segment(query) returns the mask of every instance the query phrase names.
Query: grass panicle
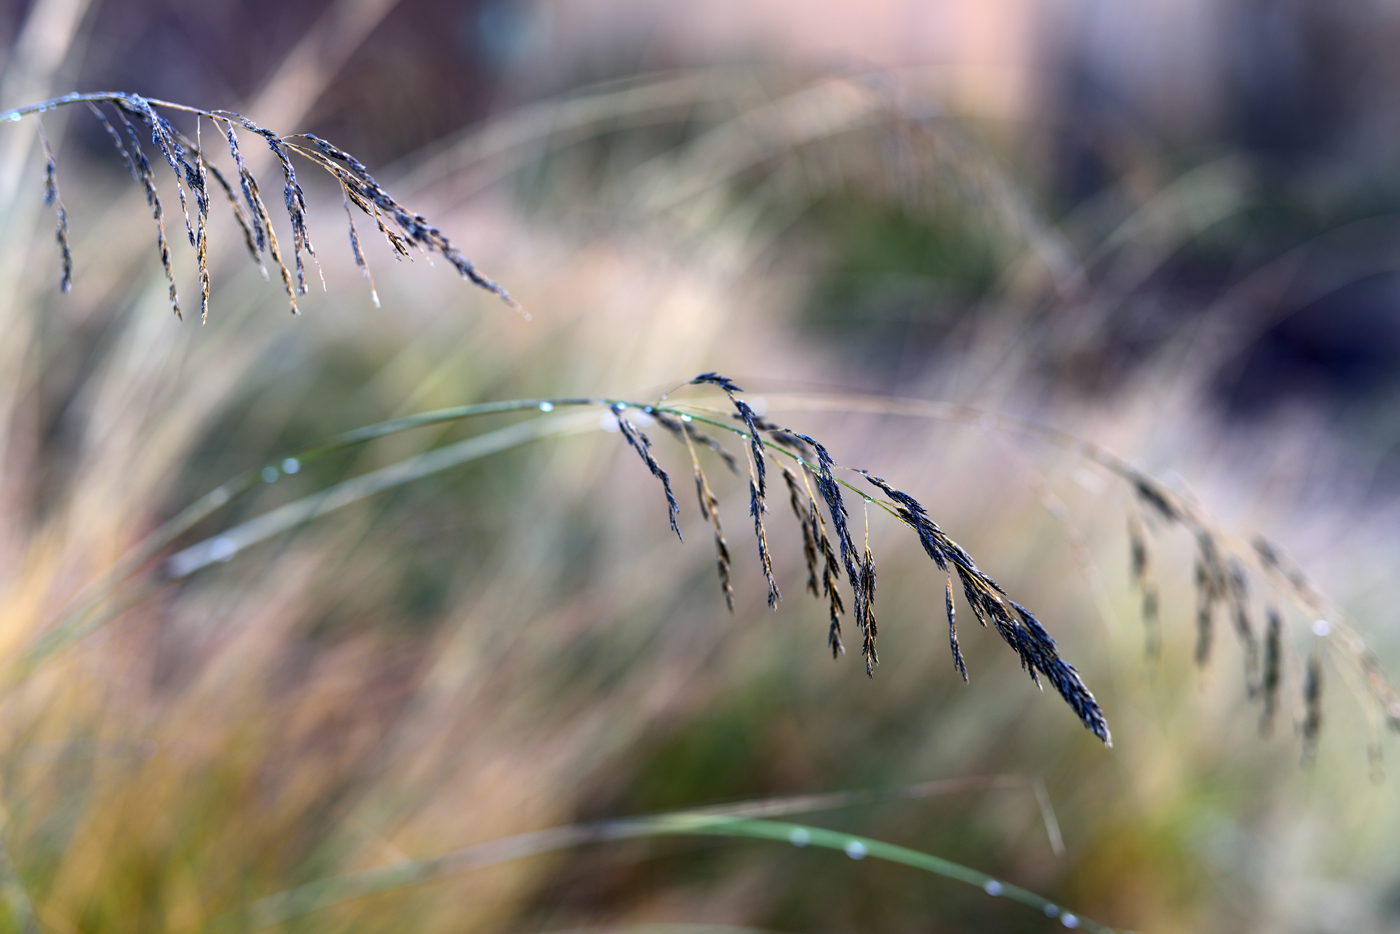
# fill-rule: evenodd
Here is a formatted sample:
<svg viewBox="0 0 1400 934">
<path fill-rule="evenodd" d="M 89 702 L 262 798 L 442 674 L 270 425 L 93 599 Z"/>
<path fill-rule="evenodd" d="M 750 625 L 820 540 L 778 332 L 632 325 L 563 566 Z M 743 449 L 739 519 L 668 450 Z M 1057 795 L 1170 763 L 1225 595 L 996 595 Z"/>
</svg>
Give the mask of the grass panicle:
<svg viewBox="0 0 1400 934">
<path fill-rule="evenodd" d="M 1073 666 L 1061 659 L 1054 640 L 1031 612 L 1008 598 L 999 585 L 979 569 L 964 549 L 946 535 L 915 498 L 865 470 L 854 471 L 890 498 L 879 505 L 917 533 L 924 550 L 944 572 L 955 567 L 967 599 L 979 621 L 990 624 L 1015 652 L 1036 685 L 1042 673 L 1090 731 L 1110 745 L 1111 734 L 1100 706 Z M 825 446 L 811 436 L 763 421 L 737 396 L 744 391 L 730 379 L 710 371 L 693 378 L 691 384 L 716 386 L 734 405 L 745 428 L 729 427 L 754 442 L 758 461 L 768 448 L 792 458 L 815 483 L 840 542 L 841 562 L 852 590 L 854 618 L 862 640 L 862 653 L 870 677 L 878 663 L 876 619 L 873 612 L 876 572 L 868 531 L 868 496 L 865 544 L 857 554 L 845 503 L 835 471 L 841 469 Z M 811 540 L 827 564 L 822 584 L 831 597 L 831 624 L 828 638 L 835 656 L 841 654 L 839 615 L 844 609 L 836 592 L 836 557 L 819 518 L 813 523 L 810 512 L 804 531 L 804 558 L 811 581 L 815 563 L 808 558 L 806 543 Z M 756 468 L 750 467 L 750 508 L 759 542 L 760 562 L 769 586 L 769 606 L 775 606 L 777 586 L 772 577 L 771 558 L 761 517 L 764 506 Z M 803 508 L 794 473 L 784 469 L 794 511 L 801 515 Z M 956 667 L 966 678 L 966 668 L 952 631 Z M 763 441 L 762 432 L 776 439 Z M 814 513 L 816 496 L 811 497 Z"/>
<path fill-rule="evenodd" d="M 295 153 L 330 173 L 342 187 L 348 217 L 351 204 L 372 218 L 398 258 L 408 257 L 412 247 L 442 255 L 462 276 L 519 310 L 520 306 L 503 287 L 482 274 L 448 238 L 421 215 L 407 209 L 378 184 L 362 162 L 326 141 L 310 134 L 282 136 L 233 111 L 211 111 L 124 92 L 103 92 L 71 95 L 7 111 L 0 116 L 9 120 L 83 102 L 107 131 L 132 177 L 143 186 L 157 229 L 158 247 L 173 311 L 182 318 L 159 193 L 133 119 L 146 126 L 153 145 L 173 171 L 189 243 L 196 252 L 200 278 L 202 321 L 208 319 L 208 179 L 211 175 L 227 195 L 252 257 L 266 278 L 263 256 L 269 255 L 278 268 L 292 313 L 297 314 L 297 295 L 307 291 L 303 252 L 320 268 L 307 223 L 307 202 L 291 156 Z M 292 232 L 292 257 L 295 274 L 286 265 L 269 213 L 240 146 L 235 125 L 264 138 L 282 171 L 284 200 Z M 206 118 L 221 128 L 236 171 L 247 214 L 229 182 L 200 145 L 198 122 Z M 59 200 L 59 238 L 63 252 L 65 292 L 71 283 L 72 257 L 69 249 L 66 211 Z M 372 300 L 379 302 L 352 217 L 349 224 L 352 254 L 370 285 Z M 172 124 L 161 110 L 178 111 L 196 118 L 195 140 L 191 140 Z M 46 189 L 56 200 L 55 165 L 46 140 Z M 194 196 L 197 217 L 191 219 L 185 185 Z M 119 131 L 102 107 L 111 107 L 123 128 Z"/>
</svg>

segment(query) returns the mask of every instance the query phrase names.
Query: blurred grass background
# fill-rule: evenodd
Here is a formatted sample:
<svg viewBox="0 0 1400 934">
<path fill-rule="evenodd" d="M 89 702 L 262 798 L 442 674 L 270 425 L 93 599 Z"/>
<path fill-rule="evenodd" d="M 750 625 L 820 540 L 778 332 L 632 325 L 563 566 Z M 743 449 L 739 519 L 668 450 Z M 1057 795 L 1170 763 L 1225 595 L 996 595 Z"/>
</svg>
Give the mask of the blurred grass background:
<svg viewBox="0 0 1400 934">
<path fill-rule="evenodd" d="M 725 614 L 704 523 L 682 495 L 684 547 L 668 539 L 660 493 L 618 437 L 601 431 L 538 442 L 378 496 L 148 595 L 0 699 L 0 782 L 10 930 L 199 931 L 250 902 L 301 883 L 552 825 L 723 801 L 997 773 L 1044 777 L 1067 848 L 1055 856 L 1031 793 L 1007 788 L 863 807 L 813 820 L 957 860 L 1032 889 L 1106 924 L 1149 932 L 1400 930 L 1400 815 L 1392 782 L 1373 782 L 1363 707 L 1330 668 L 1317 760 L 1304 769 L 1296 729 L 1312 620 L 1289 608 L 1282 710 L 1272 736 L 1261 738 L 1235 642 L 1222 631 L 1207 668 L 1194 667 L 1191 538 L 1164 528 L 1152 538 L 1166 641 L 1159 661 L 1144 660 L 1138 595 L 1127 583 L 1131 489 L 1078 458 L 1014 436 L 935 421 L 781 410 L 781 392 L 819 388 L 951 400 L 1049 423 L 1116 450 L 1193 495 L 1227 529 L 1277 540 L 1351 614 L 1390 671 L 1400 670 L 1396 629 L 1397 325 L 1395 109 L 1385 42 L 1400 26 L 1381 3 L 1266 7 L 1241 0 L 1110 8 L 1068 3 L 660 4 L 640 0 L 229 2 L 38 0 L 4 6 L 0 107 L 102 87 L 239 111 L 281 132 L 313 130 L 362 157 L 391 192 L 427 215 L 533 312 L 529 322 L 422 258 L 400 265 L 360 226 L 383 305 L 376 309 L 345 245 L 337 191 L 304 171 L 327 291 L 307 294 L 298 319 L 241 254 L 237 230 L 215 211 L 211 324 L 171 319 L 146 211 L 99 126 L 78 109 L 46 115 L 74 239 L 75 289 L 62 296 L 32 124 L 5 125 L 0 143 L 0 455 L 0 651 L 16 659 L 80 588 L 160 522 L 239 471 L 330 434 L 396 415 L 483 400 L 585 393 L 648 399 L 707 369 L 774 398 L 770 414 L 913 493 L 998 581 L 1044 620 L 1105 707 L 1116 745 L 1105 750 L 963 613 L 969 686 L 951 671 L 937 574 L 906 531 L 875 520 L 882 663 L 871 683 L 855 659 L 827 657 L 824 606 L 801 593 L 800 539 L 779 502 L 769 524 L 784 602 L 766 610 L 740 482 L 713 470 L 736 562 L 736 614 Z M 981 892 L 895 866 L 767 844 L 681 838 L 598 845 L 360 899 L 284 924 L 287 930 L 549 931 L 694 924 L 776 930 L 1043 930 L 1055 923 Z M 198 528 L 191 541 L 338 480 L 497 425 L 505 418 L 396 436 L 286 476 Z M 183 295 L 197 287 L 167 196 L 167 220 Z M 685 492 L 686 454 L 658 438 L 660 457 Z"/>
</svg>

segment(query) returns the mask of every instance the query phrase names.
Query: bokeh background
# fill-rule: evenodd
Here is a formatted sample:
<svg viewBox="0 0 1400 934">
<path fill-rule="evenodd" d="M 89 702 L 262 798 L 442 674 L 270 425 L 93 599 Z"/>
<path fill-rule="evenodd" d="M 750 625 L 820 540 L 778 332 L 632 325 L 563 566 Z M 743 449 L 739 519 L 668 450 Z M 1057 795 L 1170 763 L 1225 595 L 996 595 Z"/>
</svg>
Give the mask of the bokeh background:
<svg viewBox="0 0 1400 934">
<path fill-rule="evenodd" d="M 421 256 L 401 264 L 360 224 L 382 308 L 352 262 L 335 184 L 303 169 L 324 279 L 292 318 L 215 206 L 210 323 L 171 317 L 149 213 L 100 126 L 78 107 L 46 114 L 76 258 L 74 291 L 64 296 L 32 120 L 0 128 L 0 648 L 10 669 L 92 581 L 152 529 L 231 476 L 340 430 L 431 408 L 497 399 L 585 394 L 652 400 L 701 371 L 719 370 L 768 402 L 768 414 L 909 491 L 1021 602 L 1035 609 L 1103 703 L 1116 743 L 1104 749 L 1051 693 L 1037 691 L 1002 644 L 962 614 L 967 686 L 948 660 L 940 576 L 905 529 L 872 516 L 883 661 L 871 682 L 856 657 L 829 658 L 824 605 L 802 594 L 801 537 L 778 499 L 769 523 L 783 602 L 767 610 L 741 480 L 711 468 L 735 561 L 736 611 L 726 613 L 683 448 L 651 429 L 681 496 L 684 546 L 669 536 L 661 491 L 617 434 L 598 430 L 545 439 L 426 478 L 299 527 L 174 583 L 145 568 L 130 601 L 107 600 L 103 624 L 37 671 L 8 675 L 0 705 L 0 877 L 7 929 L 64 932 L 250 929 L 232 911 L 296 885 L 551 826 L 697 805 L 973 776 L 1041 777 L 1064 838 L 1057 854 L 1028 784 L 850 808 L 809 819 L 953 859 L 1034 890 L 1110 926 L 1146 931 L 1400 931 L 1400 810 L 1374 699 L 1350 674 L 1353 655 L 1259 571 L 1246 543 L 1263 533 L 1301 566 L 1390 671 L 1400 671 L 1396 518 L 1400 483 L 1399 14 L 1378 0 L 1071 2 L 448 0 L 12 0 L 0 5 L 0 107 L 101 88 L 240 112 L 280 132 L 314 131 L 358 155 L 393 193 L 431 219 L 531 311 L 530 321 Z M 566 930 L 1041 931 L 1058 923 L 971 887 L 888 864 L 766 843 L 668 838 L 586 846 L 349 900 L 282 925 L 285 930 L 546 932 Z M 1255 627 L 1272 604 L 1286 621 L 1280 709 L 1266 734 L 1223 614 L 1211 659 L 1196 666 L 1192 536 L 1146 512 L 1164 636 L 1159 657 L 1146 657 L 1140 595 L 1130 582 L 1128 525 L 1145 510 L 1123 480 L 1063 449 L 981 423 L 811 410 L 791 396 L 812 391 L 941 400 L 1019 416 L 1118 451 L 1211 515 L 1251 571 Z M 512 421 L 496 418 L 391 437 L 283 477 L 208 519 L 176 544 L 191 544 L 328 485 Z M 1323 729 L 1309 756 L 1300 737 L 1304 668 L 1324 658 Z M 185 307 L 198 290 L 167 175 L 158 173 Z"/>
</svg>

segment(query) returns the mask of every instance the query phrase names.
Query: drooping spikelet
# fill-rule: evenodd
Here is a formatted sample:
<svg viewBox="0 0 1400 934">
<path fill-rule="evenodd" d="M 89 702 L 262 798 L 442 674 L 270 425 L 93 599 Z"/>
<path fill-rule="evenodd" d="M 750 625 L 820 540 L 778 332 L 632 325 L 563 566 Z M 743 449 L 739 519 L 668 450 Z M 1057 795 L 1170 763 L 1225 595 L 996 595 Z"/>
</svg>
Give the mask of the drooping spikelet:
<svg viewBox="0 0 1400 934">
<path fill-rule="evenodd" d="M 951 576 L 946 580 L 945 591 L 945 601 L 948 624 L 950 645 L 954 666 L 965 682 L 970 681 L 964 658 L 961 652 L 956 629 L 955 618 L 955 610 L 952 587 Z"/>
<path fill-rule="evenodd" d="M 61 250 L 62 275 L 60 287 L 62 292 L 67 293 L 71 290 L 73 265 L 71 249 L 68 238 L 68 225 L 66 211 L 58 190 L 56 172 L 56 162 L 46 133 L 40 120 L 36 117 L 39 136 L 46 156 L 44 203 L 46 207 L 54 207 L 56 212 L 55 238 Z"/>
<path fill-rule="evenodd" d="M 621 432 L 628 443 L 639 455 L 653 475 L 661 481 L 668 506 L 668 517 L 672 531 L 683 541 L 678 525 L 679 507 L 672 490 L 667 472 L 657 462 L 651 452 L 651 443 L 648 437 L 628 421 L 624 414 L 626 407 L 621 404 L 614 404 L 611 408 Z"/>
</svg>

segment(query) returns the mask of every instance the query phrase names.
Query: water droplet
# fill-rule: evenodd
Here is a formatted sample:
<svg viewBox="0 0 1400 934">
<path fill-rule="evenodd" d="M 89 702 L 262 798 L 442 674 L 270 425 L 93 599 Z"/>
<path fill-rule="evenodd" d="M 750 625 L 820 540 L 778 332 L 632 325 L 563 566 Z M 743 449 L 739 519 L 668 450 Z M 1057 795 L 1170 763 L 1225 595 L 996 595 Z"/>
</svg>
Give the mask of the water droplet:
<svg viewBox="0 0 1400 934">
<path fill-rule="evenodd" d="M 299 472 L 301 464 L 297 458 L 287 458 L 282 463 L 282 471 L 290 475 Z"/>
<path fill-rule="evenodd" d="M 868 504 L 873 502 L 873 501 L 872 497 L 868 496 L 864 496 L 864 502 Z"/>
<path fill-rule="evenodd" d="M 691 415 L 686 414 L 682 414 L 680 417 L 683 422 L 690 422 L 693 420 Z"/>
<path fill-rule="evenodd" d="M 1329 635 L 1331 630 L 1330 624 L 1327 620 L 1319 619 L 1314 623 L 1312 629 L 1316 636 L 1323 637 Z"/>
<path fill-rule="evenodd" d="M 740 435 L 741 439 L 745 440 L 749 440 L 749 435 L 745 433 L 741 433 Z"/>
<path fill-rule="evenodd" d="M 545 401 L 540 403 L 538 407 L 540 411 L 547 413 L 553 411 L 554 406 L 551 402 Z"/>
<path fill-rule="evenodd" d="M 789 839 L 792 844 L 797 847 L 806 847 L 810 841 L 810 834 L 805 828 L 796 828 L 789 834 Z"/>
<path fill-rule="evenodd" d="M 1003 891 L 1003 886 L 998 880 L 988 880 L 983 887 L 985 892 L 989 895 L 995 897 L 1000 896 Z"/>
<path fill-rule="evenodd" d="M 21 115 L 17 113 L 11 113 L 8 118 L 10 122 L 19 122 L 21 119 Z"/>
<path fill-rule="evenodd" d="M 628 408 L 627 403 L 623 402 L 617 402 L 612 407 L 618 411 L 622 411 Z"/>
<path fill-rule="evenodd" d="M 1044 914 L 1048 917 L 1053 918 L 1059 915 L 1060 909 L 1055 904 L 1047 904 L 1044 908 Z"/>
<path fill-rule="evenodd" d="M 648 405 L 643 408 L 643 411 L 648 414 L 652 414 L 654 410 L 652 406 Z"/>
<path fill-rule="evenodd" d="M 220 537 L 211 542 L 209 549 L 209 556 L 213 561 L 224 562 L 230 561 L 237 554 L 238 548 L 234 541 L 225 537 Z"/>
<path fill-rule="evenodd" d="M 1076 915 L 1070 913 L 1066 913 L 1061 916 L 1061 922 L 1064 927 L 1072 929 L 1078 927 L 1079 921 Z"/>
<path fill-rule="evenodd" d="M 270 465 L 263 468 L 261 475 L 263 481 L 270 484 L 276 481 L 280 474 L 276 467 Z"/>
<path fill-rule="evenodd" d="M 854 840 L 848 842 L 845 848 L 845 852 L 848 857 L 854 860 L 859 860 L 864 858 L 867 854 L 867 849 L 861 842 Z"/>
</svg>

